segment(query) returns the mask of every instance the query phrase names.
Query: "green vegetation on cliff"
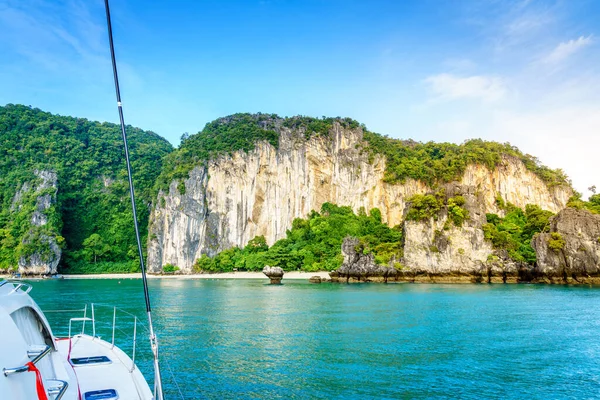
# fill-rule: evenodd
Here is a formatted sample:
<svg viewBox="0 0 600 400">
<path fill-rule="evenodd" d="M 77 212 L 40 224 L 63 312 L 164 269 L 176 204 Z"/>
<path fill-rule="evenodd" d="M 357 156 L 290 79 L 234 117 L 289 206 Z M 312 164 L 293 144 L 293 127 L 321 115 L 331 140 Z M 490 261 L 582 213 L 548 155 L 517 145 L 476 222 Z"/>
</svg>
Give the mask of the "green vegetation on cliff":
<svg viewBox="0 0 600 400">
<path fill-rule="evenodd" d="M 381 212 L 377 209 L 372 209 L 368 214 L 362 209 L 357 216 L 350 207 L 340 207 L 326 202 L 322 207 L 320 213 L 313 211 L 307 219 L 295 219 L 285 238 L 278 241 L 269 248 L 264 237 L 260 236 L 252 240 L 242 249 L 236 247 L 223 251 L 214 257 L 204 256 L 197 260 L 194 266 L 195 272 L 226 272 L 235 270 L 260 271 L 265 265 L 278 266 L 287 271 L 293 270 L 316 271 L 337 269 L 342 264 L 341 245 L 346 235 L 360 238 L 362 252 L 373 253 L 378 264 L 386 264 L 395 257 L 398 261 L 402 254 L 402 233 L 400 227 L 390 228 L 381 222 Z"/>
<path fill-rule="evenodd" d="M 469 218 L 469 214 L 464 206 L 466 201 L 463 196 L 458 195 L 448 199 L 447 208 L 448 206 L 448 218 L 458 227 L 462 226 L 463 222 Z"/>
<path fill-rule="evenodd" d="M 564 239 L 560 233 L 558 232 L 552 232 L 549 239 L 548 240 L 548 247 L 552 250 L 556 252 L 558 252 L 563 249 L 566 243 Z"/>
<path fill-rule="evenodd" d="M 225 117 L 206 124 L 205 128 L 197 134 L 187 137 L 182 137 L 182 141 L 178 149 L 165 158 L 162 169 L 155 186 L 160 189 L 166 189 L 173 180 L 180 180 L 187 179 L 189 173 L 195 166 L 204 165 L 208 160 L 224 154 L 230 154 L 237 150 L 250 151 L 254 149 L 257 142 L 265 141 L 278 148 L 279 136 L 274 129 L 277 116 L 270 114 L 249 114 L 241 113 Z"/>
<path fill-rule="evenodd" d="M 211 159 L 224 155 L 229 155 L 240 150 L 247 152 L 254 150 L 258 142 L 266 141 L 276 148 L 279 148 L 279 131 L 283 127 L 305 133 L 303 138 L 308 139 L 313 136 L 328 136 L 336 121 L 346 128 L 354 129 L 359 127 L 359 123 L 349 118 L 330 118 L 326 117 L 318 118 L 298 116 L 283 119 L 275 114 L 259 114 L 239 113 L 208 122 L 203 130 L 194 135 L 187 137 L 182 137 L 182 143 L 178 149 L 165 158 L 162 171 L 157 180 L 156 189 L 167 189 L 172 181 L 187 179 L 190 171 L 196 166 L 205 165 Z M 180 193 L 185 189 L 180 185 Z"/>
<path fill-rule="evenodd" d="M 394 183 L 403 182 L 408 178 L 422 181 L 432 185 L 439 182 L 449 182 L 460 178 L 468 165 L 473 164 L 483 165 L 493 170 L 501 163 L 503 155 L 510 156 L 522 161 L 527 169 L 536 174 L 549 186 L 568 184 L 567 176 L 561 169 L 553 170 L 543 165 L 534 156 L 524 154 L 517 148 L 507 143 L 490 142 L 479 139 L 468 140 L 462 144 L 428 142 L 424 143 L 407 140 L 394 139 L 371 132 L 365 130 L 364 139 L 369 145 L 370 156 L 381 154 L 385 156 L 387 161 L 384 179 L 387 183 Z"/>
<path fill-rule="evenodd" d="M 448 214 L 448 220 L 458 227 L 462 226 L 463 222 L 469 218 L 469 212 L 464 208 L 465 202 L 464 196 L 458 195 L 447 199 L 447 202 L 444 201 L 445 195 L 445 191 L 441 190 L 433 194 L 415 194 L 408 199 L 409 208 L 405 218 L 410 221 L 425 221 L 431 218 L 437 219 L 441 210 L 446 206 Z M 444 229 L 449 229 L 449 226 Z"/>
<path fill-rule="evenodd" d="M 279 143 L 279 132 L 284 128 L 291 129 L 303 134 L 305 139 L 315 136 L 329 136 L 335 123 L 349 129 L 363 128 L 364 142 L 369 145 L 365 149 L 373 160 L 376 155 L 384 155 L 387 160 L 384 180 L 388 183 L 404 182 L 408 178 L 422 181 L 432 185 L 459 179 L 469 164 L 480 164 L 494 170 L 501 162 L 504 155 L 513 157 L 523 162 L 526 168 L 538 175 L 548 186 L 569 184 L 565 174 L 561 169 L 553 170 L 543 165 L 534 157 L 523 153 L 508 143 L 503 144 L 476 139 L 467 141 L 459 145 L 451 143 L 418 142 L 411 140 L 399 140 L 368 131 L 364 126 L 349 118 L 315 118 L 301 116 L 282 118 L 274 114 L 255 114 L 241 113 L 218 119 L 207 124 L 203 130 L 196 134 L 188 137 L 183 137 L 180 147 L 165 159 L 163 169 L 157 181 L 156 189 L 166 189 L 172 181 L 187 179 L 189 173 L 195 166 L 206 165 L 208 160 L 240 150 L 247 152 L 253 150 L 259 141 L 266 141 L 278 149 Z"/>
<path fill-rule="evenodd" d="M 49 261 L 54 253 L 49 244 L 53 242 L 60 247 L 64 247 L 64 239 L 61 235 L 62 222 L 54 204 L 50 204 L 48 208 L 42 211 L 43 207 L 38 207 L 38 203 L 44 203 L 47 199 L 49 204 L 56 194 L 56 189 L 52 187 L 42 188 L 43 179 L 33 174 L 34 177 L 25 184 L 20 186 L 18 192 L 14 194 L 13 199 L 9 206 L 4 204 L 0 211 L 0 270 L 16 270 L 20 257 L 27 261 L 34 253 L 44 262 Z M 32 224 L 32 217 L 37 210 L 40 215 L 36 218 L 45 219 L 46 223 L 40 226 Z M 3 190 L 2 195 L 6 189 L 3 184 L 5 180 L 0 177 L 0 186 Z M 10 172 L 5 176 L 11 176 Z"/>
<path fill-rule="evenodd" d="M 320 135 L 325 136 L 330 134 L 335 122 L 339 123 L 343 127 L 349 129 L 355 129 L 361 126 L 358 122 L 350 118 L 343 118 L 339 117 L 335 118 L 327 117 L 316 118 L 304 116 L 295 116 L 293 117 L 285 118 L 282 123 L 283 126 L 295 130 L 303 130 L 306 140 L 315 135 Z"/>
<path fill-rule="evenodd" d="M 444 205 L 443 199 L 443 195 L 437 194 L 416 194 L 407 199 L 410 206 L 406 215 L 406 220 L 417 221 L 423 221 L 428 220 L 431 218 L 437 219 L 440 211 Z"/>
<path fill-rule="evenodd" d="M 485 238 L 491 241 L 494 248 L 506 250 L 513 260 L 533 264 L 536 260 L 536 255 L 534 250 L 531 245 L 531 241 L 534 235 L 540 232 L 545 232 L 548 228 L 549 220 L 553 213 L 542 209 L 535 205 L 527 205 L 525 211 L 510 204 L 506 205 L 506 216 L 502 218 L 495 214 L 487 214 L 487 223 L 482 226 L 484 232 Z"/>
<path fill-rule="evenodd" d="M 0 269 L 14 269 L 19 258 L 36 252 L 35 243 L 40 244 L 39 240 L 22 241 L 32 234 L 39 238 L 40 231 L 55 237 L 64 248 L 62 267 L 76 269 L 77 265 L 87 263 L 119 263 L 121 271 L 137 268 L 135 261 L 137 255 L 130 207 L 123 147 L 119 125 L 89 121 L 85 119 L 59 116 L 21 105 L 8 105 L 0 108 L 0 246 Z M 172 150 L 172 146 L 156 134 L 131 127 L 127 127 L 142 235 L 146 236 L 149 212 L 154 183 L 162 164 L 162 158 Z M 41 179 L 35 175 L 35 170 L 56 172 L 58 190 L 48 189 L 56 195 L 56 202 L 47 212 L 48 224 L 35 228 L 30 224 L 39 194 L 25 191 L 19 207 L 14 208 L 15 196 L 24 185 L 35 186 Z"/>
<path fill-rule="evenodd" d="M 137 269 L 136 254 L 120 131 L 117 125 L 54 115 L 26 106 L 8 105 L 0 108 L 0 270 L 14 269 L 20 258 L 36 254 L 44 256 L 47 249 L 46 238 L 54 239 L 63 250 L 62 270 L 66 272 L 125 272 Z M 178 191 L 185 192 L 183 181 L 194 166 L 205 165 L 209 160 L 241 150 L 252 151 L 258 142 L 265 141 L 278 148 L 281 130 L 292 129 L 300 141 L 314 137 L 331 138 L 336 123 L 347 129 L 363 129 L 364 142 L 356 145 L 357 150 L 369 155 L 372 161 L 379 154 L 387 158 L 384 180 L 389 183 L 401 182 L 411 177 L 433 185 L 459 178 L 468 164 L 477 163 L 493 168 L 501 162 L 503 155 L 518 158 L 550 186 L 568 183 L 562 171 L 547 169 L 531 156 L 523 154 L 510 145 L 474 140 L 458 145 L 447 143 L 424 143 L 396 140 L 367 131 L 365 127 L 350 118 L 279 117 L 273 114 L 237 114 L 210 122 L 196 135 L 182 137 L 180 148 L 173 152 L 170 144 L 156 134 L 127 126 L 138 202 L 138 212 L 144 244 L 151 202 L 156 200 L 157 191 L 178 180 Z M 354 214 L 349 208 L 326 204 L 320 213 L 313 212 L 308 219 L 296 219 L 286 237 L 269 247 L 258 237 L 243 249 L 229 249 L 211 259 L 204 257 L 196 265 L 202 270 L 261 269 L 265 264 L 281 266 L 286 269 L 328 270 L 337 268 L 341 262 L 340 246 L 345 235 L 360 237 L 362 251 L 372 252 L 379 263 L 384 264 L 401 254 L 401 232 L 396 228 L 391 229 L 383 224 L 378 210 Z M 464 198 L 458 196 L 444 201 L 437 195 L 416 195 L 410 201 L 414 204 L 406 218 L 418 220 L 435 216 L 445 206 L 451 221 L 458 227 L 469 217 L 464 207 Z M 501 247 L 512 251 L 515 258 L 531 260 L 529 249 L 522 247 L 528 236 L 511 229 L 511 210 L 503 220 L 492 222 L 486 234 Z M 47 224 L 37 227 L 32 225 L 31 219 L 42 194 L 57 200 L 43 212 Z M 56 173 L 58 187 L 34 191 L 40 182 L 40 170 Z M 600 213 L 600 196 L 593 196 L 587 203 L 575 198 L 571 205 Z"/>
<path fill-rule="evenodd" d="M 581 194 L 577 193 L 577 194 L 571 197 L 567 203 L 567 207 L 570 207 L 580 209 L 585 209 L 595 214 L 600 214 L 600 194 L 594 194 L 589 197 L 588 201 L 581 200 Z"/>
</svg>

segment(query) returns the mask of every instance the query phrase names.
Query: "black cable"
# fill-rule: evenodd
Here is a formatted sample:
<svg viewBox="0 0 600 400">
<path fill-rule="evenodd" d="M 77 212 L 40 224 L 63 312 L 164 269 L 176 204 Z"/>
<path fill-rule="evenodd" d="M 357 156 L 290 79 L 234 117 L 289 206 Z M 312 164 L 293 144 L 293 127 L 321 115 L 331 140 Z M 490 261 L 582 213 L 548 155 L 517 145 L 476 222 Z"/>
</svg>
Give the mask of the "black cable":
<svg viewBox="0 0 600 400">
<path fill-rule="evenodd" d="M 154 389 L 154 393 L 157 400 L 163 400 L 163 394 L 162 381 L 159 363 L 158 342 L 153 329 L 150 300 L 142 247 L 139 231 L 134 190 L 129 155 L 126 132 L 123 114 L 122 107 L 114 47 L 110 14 L 109 4 L 108 0 L 105 0 L 105 6 L 107 21 L 109 40 L 114 79 L 121 129 L 125 152 L 126 162 L 134 224 L 140 262 L 145 300 L 150 332 L 150 342 L 154 357 L 154 370 L 155 374 Z"/>
<path fill-rule="evenodd" d="M 109 40 L 112 64 L 117 102 L 122 136 L 124 144 L 126 162 L 130 191 L 130 195 L 133 213 L 134 224 L 140 262 L 146 307 L 146 311 L 150 314 L 151 308 L 144 259 L 137 218 L 135 197 L 131 169 L 126 132 L 123 114 L 116 62 L 113 40 L 112 28 L 110 15 L 109 2 L 105 0 L 105 5 L 107 20 Z"/>
</svg>

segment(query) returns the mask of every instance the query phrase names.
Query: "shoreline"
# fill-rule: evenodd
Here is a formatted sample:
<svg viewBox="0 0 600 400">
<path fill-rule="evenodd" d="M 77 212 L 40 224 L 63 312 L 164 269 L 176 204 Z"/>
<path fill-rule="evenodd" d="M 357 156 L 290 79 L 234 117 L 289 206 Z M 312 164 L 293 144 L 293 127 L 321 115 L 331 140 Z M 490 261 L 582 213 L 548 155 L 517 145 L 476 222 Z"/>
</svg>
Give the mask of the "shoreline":
<svg viewBox="0 0 600 400">
<path fill-rule="evenodd" d="M 184 280 L 207 279 L 255 279 L 268 280 L 269 278 L 261 272 L 248 272 L 244 271 L 242 272 L 214 273 L 210 274 L 177 274 L 161 275 L 147 274 L 147 279 L 167 279 Z M 142 279 L 142 273 L 124 273 L 122 274 L 72 274 L 74 275 L 59 274 L 61 278 L 66 280 L 89 279 Z M 314 272 L 293 271 L 284 273 L 283 280 L 307 280 L 314 276 L 318 276 L 322 278 L 330 279 L 329 272 L 325 271 Z M 42 279 L 38 277 L 33 277 L 24 276 L 20 279 L 26 280 L 31 279 Z M 0 275 L 0 278 L 11 279 L 11 275 Z"/>
<path fill-rule="evenodd" d="M 578 279 L 567 278 L 567 280 L 552 278 L 544 278 L 527 281 L 520 281 L 515 277 L 508 277 L 505 282 L 501 277 L 492 277 L 488 280 L 469 275 L 450 275 L 442 276 L 418 275 L 411 277 L 401 277 L 397 279 L 390 278 L 387 283 L 439 284 L 489 284 L 554 285 L 600 285 L 600 277 L 590 277 Z M 254 272 L 243 271 L 239 272 L 194 274 L 148 274 L 147 279 L 152 280 L 200 280 L 213 279 L 248 280 L 268 280 L 269 278 L 261 272 Z M 283 277 L 283 281 L 298 281 L 302 280 L 309 281 L 311 277 L 318 276 L 322 282 L 347 283 L 384 283 L 384 277 L 369 277 L 368 281 L 351 278 L 347 281 L 345 277 L 331 278 L 328 271 L 311 272 L 297 271 L 289 271 Z M 57 278 L 38 276 L 24 276 L 16 280 L 42 280 L 63 279 L 67 280 L 124 279 L 142 279 L 141 273 L 111 273 L 107 274 L 58 274 Z M 0 274 L 0 279 L 16 279 L 8 274 Z"/>
</svg>

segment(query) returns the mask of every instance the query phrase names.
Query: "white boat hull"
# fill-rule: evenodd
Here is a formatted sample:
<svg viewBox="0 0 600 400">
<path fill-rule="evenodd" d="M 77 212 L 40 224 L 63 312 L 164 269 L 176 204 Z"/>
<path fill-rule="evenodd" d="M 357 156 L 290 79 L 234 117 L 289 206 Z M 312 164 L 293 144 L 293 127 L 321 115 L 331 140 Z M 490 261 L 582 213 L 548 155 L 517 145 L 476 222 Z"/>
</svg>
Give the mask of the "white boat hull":
<svg viewBox="0 0 600 400">
<path fill-rule="evenodd" d="M 0 355 L 0 399 L 21 400 L 47 399 L 52 400 L 90 400 L 94 399 L 117 400 L 154 400 L 152 392 L 143 376 L 131 358 L 116 346 L 97 337 L 81 334 L 62 339 L 55 337 L 42 311 L 28 294 L 31 288 L 27 285 L 0 281 L 0 341 L 2 348 Z"/>
</svg>

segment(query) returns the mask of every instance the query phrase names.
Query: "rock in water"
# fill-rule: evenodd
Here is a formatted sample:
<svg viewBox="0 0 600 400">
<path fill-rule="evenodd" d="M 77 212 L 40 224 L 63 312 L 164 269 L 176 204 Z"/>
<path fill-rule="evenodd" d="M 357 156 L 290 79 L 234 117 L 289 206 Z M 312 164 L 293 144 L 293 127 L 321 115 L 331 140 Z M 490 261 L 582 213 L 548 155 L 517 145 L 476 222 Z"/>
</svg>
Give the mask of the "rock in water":
<svg viewBox="0 0 600 400">
<path fill-rule="evenodd" d="M 311 276 L 313 277 L 309 278 L 309 282 L 312 283 L 321 283 L 322 281 L 321 277 L 319 276 Z"/>
<path fill-rule="evenodd" d="M 362 254 L 360 240 L 353 237 L 346 237 L 342 244 L 342 253 L 344 261 L 341 267 L 329 274 L 332 280 L 336 281 L 340 278 L 346 278 L 347 283 L 352 278 L 359 281 L 363 280 L 367 281 L 370 278 L 380 278 L 386 283 L 390 278 L 397 279 L 398 271 L 394 268 L 375 264 L 373 253 Z"/>
<path fill-rule="evenodd" d="M 280 284 L 283 277 L 284 273 L 283 269 L 280 267 L 275 267 L 265 266 L 262 272 L 268 277 L 269 277 L 271 285 L 272 284 Z"/>
<path fill-rule="evenodd" d="M 344 261 L 342 265 L 337 271 L 340 277 L 345 277 L 347 282 L 351 278 L 353 278 L 360 281 L 362 277 L 365 281 L 369 271 L 375 271 L 377 267 L 374 262 L 374 256 L 371 254 L 364 254 L 356 249 L 361 245 L 359 239 L 352 237 L 348 237 L 343 240 L 341 252 L 344 258 Z"/>
</svg>

